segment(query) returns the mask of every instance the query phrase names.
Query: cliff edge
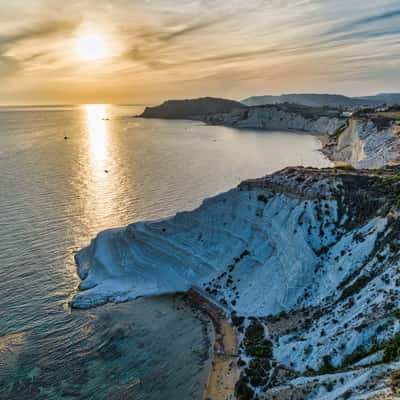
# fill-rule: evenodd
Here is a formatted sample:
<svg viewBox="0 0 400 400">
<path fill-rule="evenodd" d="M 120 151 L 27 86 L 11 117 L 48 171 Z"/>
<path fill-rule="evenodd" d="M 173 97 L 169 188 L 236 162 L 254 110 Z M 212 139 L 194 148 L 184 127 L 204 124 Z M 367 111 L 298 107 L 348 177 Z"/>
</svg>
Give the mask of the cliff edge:
<svg viewBox="0 0 400 400">
<path fill-rule="evenodd" d="M 400 300 L 400 171 L 395 168 L 377 170 L 287 168 L 274 174 L 244 182 L 236 188 L 205 201 L 199 208 L 162 220 L 136 223 L 124 228 L 101 232 L 90 245 L 76 255 L 81 289 L 72 302 L 72 306 L 83 308 L 145 296 L 186 291 L 194 285 L 225 310 L 240 333 L 240 359 L 241 377 L 237 385 L 238 399 L 252 399 L 257 395 L 259 399 L 356 399 L 390 395 L 396 390 L 400 366 L 400 316 L 398 305 Z"/>
<path fill-rule="evenodd" d="M 210 97 L 204 97 L 204 98 L 181 100 L 169 100 L 158 106 L 150 107 L 146 107 L 143 113 L 138 117 L 145 118 L 179 119 L 198 119 L 202 120 L 206 115 L 217 113 L 228 113 L 235 109 L 240 109 L 245 107 L 244 105 L 236 101 Z"/>
</svg>

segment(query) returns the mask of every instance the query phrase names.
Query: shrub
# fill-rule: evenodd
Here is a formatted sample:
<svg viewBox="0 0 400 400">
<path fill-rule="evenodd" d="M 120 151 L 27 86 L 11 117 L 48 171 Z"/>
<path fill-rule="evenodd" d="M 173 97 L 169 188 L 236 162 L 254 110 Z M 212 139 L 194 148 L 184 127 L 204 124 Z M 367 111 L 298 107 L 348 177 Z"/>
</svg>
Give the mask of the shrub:
<svg viewBox="0 0 400 400">
<path fill-rule="evenodd" d="M 335 386 L 333 382 L 328 382 L 326 385 L 326 389 L 329 393 L 330 392 L 334 389 L 334 385 Z"/>
<path fill-rule="evenodd" d="M 282 310 L 279 314 L 275 315 L 271 315 L 267 316 L 267 321 L 272 323 L 280 321 L 283 318 L 287 317 L 288 314 L 287 313 L 285 310 Z"/>
<path fill-rule="evenodd" d="M 396 335 L 395 337 L 386 344 L 384 348 L 384 352 L 383 361 L 385 362 L 389 362 L 397 360 L 400 356 L 400 335 Z"/>
<path fill-rule="evenodd" d="M 352 284 L 343 290 L 340 300 L 342 300 L 350 296 L 358 293 L 359 292 L 370 282 L 371 278 L 370 276 L 361 276 Z"/>
<path fill-rule="evenodd" d="M 238 400 L 250 400 L 252 399 L 254 395 L 254 391 L 249 387 L 243 378 L 240 378 L 235 387 L 235 393 Z"/>
<path fill-rule="evenodd" d="M 261 194 L 257 196 L 257 200 L 260 202 L 267 203 L 268 201 L 268 197 L 262 194 Z"/>
<path fill-rule="evenodd" d="M 237 362 L 237 364 L 239 368 L 245 366 L 246 364 L 240 357 Z"/>
<path fill-rule="evenodd" d="M 250 255 L 250 253 L 247 249 L 245 250 L 240 254 L 239 258 L 240 260 L 249 255 Z"/>
<path fill-rule="evenodd" d="M 256 359 L 250 360 L 249 366 L 246 370 L 246 375 L 249 379 L 252 386 L 256 387 L 267 384 L 267 371 L 270 367 L 268 360 Z"/>
<path fill-rule="evenodd" d="M 246 330 L 244 341 L 245 346 L 247 355 L 254 357 L 263 358 L 272 358 L 272 342 L 269 340 L 264 338 L 264 326 L 258 320 L 253 320 Z"/>
<path fill-rule="evenodd" d="M 347 400 L 347 399 L 351 398 L 351 397 L 353 393 L 353 391 L 351 390 L 347 390 L 342 396 L 343 400 Z"/>
<path fill-rule="evenodd" d="M 332 364 L 331 362 L 331 358 L 329 355 L 325 355 L 322 359 L 323 362 L 320 368 L 319 373 L 322 374 L 328 374 L 334 371 L 335 369 Z"/>
<path fill-rule="evenodd" d="M 361 346 L 358 346 L 352 353 L 345 356 L 342 363 L 342 368 L 346 368 L 356 363 L 366 357 L 376 352 L 378 349 L 377 347 L 373 347 L 369 349 L 368 350 Z M 342 342 L 343 347 L 342 351 L 345 347 L 343 343 Z"/>
<path fill-rule="evenodd" d="M 245 318 L 241 316 L 237 316 L 236 314 L 232 314 L 231 316 L 233 325 L 237 327 L 242 325 L 244 321 Z"/>
</svg>

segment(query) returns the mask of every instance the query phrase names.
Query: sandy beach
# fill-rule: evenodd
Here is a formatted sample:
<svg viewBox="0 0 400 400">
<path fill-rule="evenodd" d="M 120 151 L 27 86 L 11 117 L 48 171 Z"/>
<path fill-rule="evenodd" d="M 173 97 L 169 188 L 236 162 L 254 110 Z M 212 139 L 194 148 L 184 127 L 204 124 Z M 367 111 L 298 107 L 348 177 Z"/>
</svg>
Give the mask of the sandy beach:
<svg viewBox="0 0 400 400">
<path fill-rule="evenodd" d="M 229 322 L 222 311 L 199 291 L 195 289 L 190 289 L 189 294 L 190 298 L 197 308 L 206 313 L 212 322 L 212 336 L 213 347 L 208 381 L 204 390 L 203 400 L 226 400 L 235 398 L 234 392 L 235 386 L 240 374 L 237 364 L 237 335 L 235 329 Z"/>
</svg>

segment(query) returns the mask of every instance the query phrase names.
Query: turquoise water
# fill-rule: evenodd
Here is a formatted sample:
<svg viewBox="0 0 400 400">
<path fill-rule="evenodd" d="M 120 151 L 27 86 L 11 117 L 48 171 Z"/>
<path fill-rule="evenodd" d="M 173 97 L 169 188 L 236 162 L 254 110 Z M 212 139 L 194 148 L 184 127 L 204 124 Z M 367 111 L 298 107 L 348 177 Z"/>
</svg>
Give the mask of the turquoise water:
<svg viewBox="0 0 400 400">
<path fill-rule="evenodd" d="M 199 399 L 207 373 L 206 360 L 208 345 L 205 325 L 182 299 L 173 297 L 148 299 L 82 311 L 70 310 L 68 304 L 79 283 L 73 258 L 75 252 L 87 244 L 98 231 L 143 219 L 164 217 L 179 210 L 195 208 L 203 198 L 228 189 L 243 179 L 262 175 L 288 165 L 307 165 L 324 166 L 328 163 L 317 150 L 319 144 L 316 137 L 280 132 L 239 131 L 222 127 L 208 127 L 196 122 L 131 119 L 139 109 L 134 107 L 102 106 L 78 107 L 0 108 L 0 399 Z"/>
</svg>

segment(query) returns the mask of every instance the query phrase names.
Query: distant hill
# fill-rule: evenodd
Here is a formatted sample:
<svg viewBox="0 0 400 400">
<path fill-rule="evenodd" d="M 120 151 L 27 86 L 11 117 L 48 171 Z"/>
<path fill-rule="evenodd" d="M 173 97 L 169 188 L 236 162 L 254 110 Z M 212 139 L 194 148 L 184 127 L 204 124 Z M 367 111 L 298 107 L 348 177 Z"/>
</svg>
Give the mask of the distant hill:
<svg viewBox="0 0 400 400">
<path fill-rule="evenodd" d="M 253 96 L 241 101 L 245 105 L 249 106 L 266 105 L 284 103 L 290 103 L 313 107 L 324 107 L 324 106 L 336 108 L 347 107 L 368 106 L 372 106 L 376 104 L 376 100 L 365 98 L 354 98 L 333 94 L 286 94 L 278 96 Z"/>
<path fill-rule="evenodd" d="M 397 104 L 400 105 L 400 93 L 382 93 L 372 96 L 364 96 L 359 98 L 361 99 L 371 101 L 375 102 L 375 103 L 391 105 Z"/>
<path fill-rule="evenodd" d="M 144 118 L 184 119 L 196 119 L 196 117 L 202 117 L 209 114 L 224 113 L 228 113 L 235 109 L 238 109 L 246 107 L 242 103 L 235 101 L 218 98 L 204 97 L 204 98 L 181 100 L 169 100 L 158 106 L 152 107 L 147 107 L 140 116 Z"/>
</svg>

